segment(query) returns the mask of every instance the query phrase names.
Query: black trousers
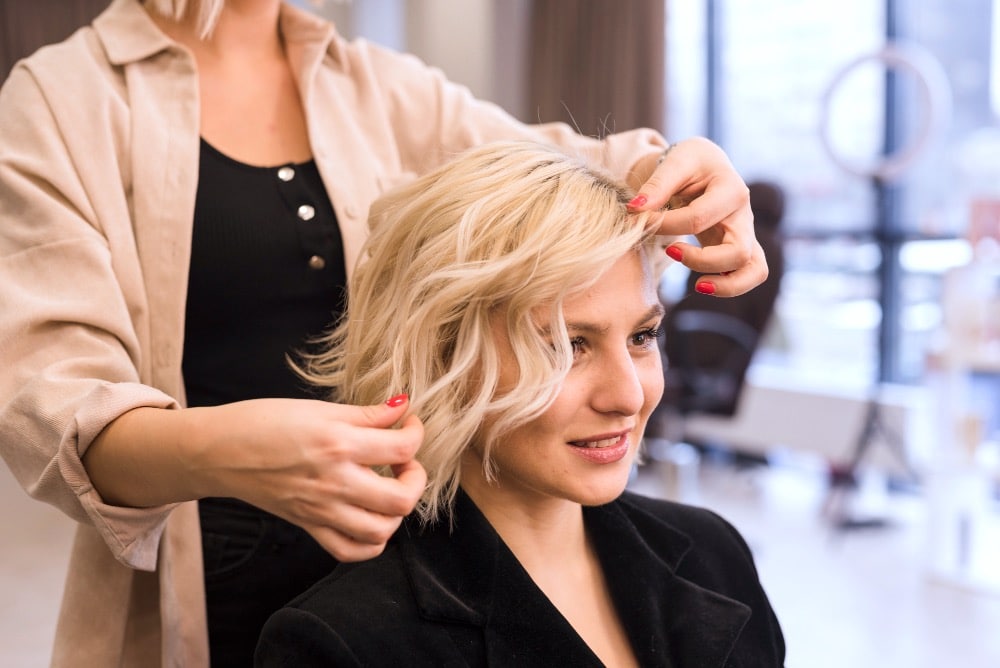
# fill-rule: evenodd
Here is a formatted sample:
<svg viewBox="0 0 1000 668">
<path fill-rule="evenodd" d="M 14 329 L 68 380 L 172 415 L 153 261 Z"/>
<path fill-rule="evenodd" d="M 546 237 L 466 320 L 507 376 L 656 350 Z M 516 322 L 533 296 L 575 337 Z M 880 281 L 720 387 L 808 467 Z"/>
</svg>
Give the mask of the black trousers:
<svg viewBox="0 0 1000 668">
<path fill-rule="evenodd" d="M 268 616 L 331 571 L 337 562 L 302 529 L 239 500 L 211 498 L 199 502 L 203 551 L 211 668 L 248 667 L 253 666 L 253 654 L 259 633 Z"/>
</svg>

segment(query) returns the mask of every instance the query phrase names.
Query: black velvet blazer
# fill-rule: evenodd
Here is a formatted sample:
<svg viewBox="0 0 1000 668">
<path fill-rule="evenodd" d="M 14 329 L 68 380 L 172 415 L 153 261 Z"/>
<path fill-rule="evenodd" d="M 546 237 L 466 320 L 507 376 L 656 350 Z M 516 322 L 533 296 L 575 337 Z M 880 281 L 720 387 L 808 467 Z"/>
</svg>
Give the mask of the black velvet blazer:
<svg viewBox="0 0 1000 668">
<path fill-rule="evenodd" d="M 602 666 L 598 658 L 540 590 L 469 498 L 459 493 L 453 533 L 444 522 L 421 531 L 416 521 L 408 518 L 381 556 L 366 562 L 340 565 L 326 578 L 269 618 L 257 643 L 256 667 L 354 666 L 408 668 L 417 666 L 572 667 Z M 641 666 L 697 667 L 782 667 L 785 649 L 780 626 L 763 590 L 746 543 L 732 526 L 711 511 L 626 493 L 613 503 L 584 510 L 585 523 L 602 565 L 619 616 Z"/>
</svg>

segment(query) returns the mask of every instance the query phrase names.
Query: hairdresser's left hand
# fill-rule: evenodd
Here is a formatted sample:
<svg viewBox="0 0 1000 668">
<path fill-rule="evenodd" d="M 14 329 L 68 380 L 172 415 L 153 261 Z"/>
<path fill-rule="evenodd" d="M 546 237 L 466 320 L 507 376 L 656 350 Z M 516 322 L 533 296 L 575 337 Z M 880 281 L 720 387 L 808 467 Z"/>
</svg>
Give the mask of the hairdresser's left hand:
<svg viewBox="0 0 1000 668">
<path fill-rule="evenodd" d="M 699 292 L 724 297 L 739 295 L 757 286 L 767 278 L 768 270 L 763 250 L 755 237 L 747 187 L 722 149 L 708 139 L 694 137 L 674 144 L 655 168 L 648 164 L 644 173 L 652 172 L 630 204 L 631 211 L 654 211 L 660 223 L 660 234 L 681 236 L 694 235 L 701 246 L 678 241 L 668 245 L 667 254 L 701 275 L 698 285 Z M 655 162 L 656 156 L 646 158 Z"/>
</svg>

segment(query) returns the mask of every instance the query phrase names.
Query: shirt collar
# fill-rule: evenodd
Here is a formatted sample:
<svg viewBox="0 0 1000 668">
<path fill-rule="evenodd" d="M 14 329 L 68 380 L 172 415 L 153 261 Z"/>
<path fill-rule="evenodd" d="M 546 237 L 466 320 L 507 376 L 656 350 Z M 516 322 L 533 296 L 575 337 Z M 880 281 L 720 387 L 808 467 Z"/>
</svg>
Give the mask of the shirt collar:
<svg viewBox="0 0 1000 668">
<path fill-rule="evenodd" d="M 119 66 L 149 58 L 159 52 L 178 45 L 161 31 L 138 0 L 114 0 L 110 6 L 95 19 L 93 26 L 106 51 L 109 61 L 112 65 Z M 335 35 L 334 25 L 310 12 L 282 2 L 279 21 L 282 33 L 286 41 L 302 44 L 318 44 L 323 50 L 330 49 Z"/>
</svg>

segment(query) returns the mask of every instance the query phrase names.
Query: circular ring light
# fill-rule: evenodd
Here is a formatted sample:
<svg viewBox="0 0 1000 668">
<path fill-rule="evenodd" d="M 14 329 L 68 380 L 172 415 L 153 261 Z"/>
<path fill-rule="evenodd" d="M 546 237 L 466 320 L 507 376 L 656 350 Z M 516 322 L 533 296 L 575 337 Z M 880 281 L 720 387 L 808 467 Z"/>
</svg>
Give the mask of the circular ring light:
<svg viewBox="0 0 1000 668">
<path fill-rule="evenodd" d="M 837 165 L 849 173 L 886 182 L 894 181 L 908 168 L 923 151 L 934 134 L 946 125 L 951 112 L 951 97 L 947 77 L 937 60 L 926 51 L 915 46 L 896 43 L 890 43 L 875 52 L 863 55 L 849 62 L 836 73 L 822 97 L 820 129 L 820 138 L 826 152 Z M 919 127 L 906 143 L 892 154 L 883 156 L 869 167 L 861 166 L 841 155 L 834 147 L 830 135 L 830 121 L 832 102 L 835 93 L 848 76 L 860 67 L 871 63 L 881 63 L 887 70 L 896 69 L 913 76 L 917 83 L 919 97 L 923 111 Z"/>
</svg>

